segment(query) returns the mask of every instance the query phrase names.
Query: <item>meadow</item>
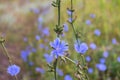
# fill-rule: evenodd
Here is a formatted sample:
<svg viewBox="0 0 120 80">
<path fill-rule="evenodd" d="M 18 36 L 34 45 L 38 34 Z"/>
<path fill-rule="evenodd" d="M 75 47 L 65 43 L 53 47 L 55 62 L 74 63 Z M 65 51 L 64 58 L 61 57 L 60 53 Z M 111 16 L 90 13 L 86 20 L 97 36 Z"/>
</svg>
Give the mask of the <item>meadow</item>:
<svg viewBox="0 0 120 80">
<path fill-rule="evenodd" d="M 58 0 L 0 0 L 0 44 L 4 43 L 5 48 L 1 44 L 0 49 L 0 80 L 120 80 L 120 21 L 120 0 L 61 0 L 60 13 L 59 12 L 59 8 L 58 4 L 52 4 Z M 11 60 L 13 64 L 17 65 L 20 70 L 17 75 L 12 74 L 8 69 L 11 64 L 10 62 Z M 10 58 L 4 53 L 6 48 L 9 54 Z M 55 55 L 51 57 L 51 51 Z M 80 48 L 78 43 L 83 44 Z M 73 4 L 71 8 L 71 1 L 73 1 Z M 56 73 L 57 79 L 55 79 L 55 71 Z M 5 42 L 2 42 L 2 39 L 5 39 Z M 59 42 L 62 45 L 58 45 Z M 64 53 L 64 55 L 59 53 Z M 56 56 L 55 53 L 58 53 Z"/>
</svg>

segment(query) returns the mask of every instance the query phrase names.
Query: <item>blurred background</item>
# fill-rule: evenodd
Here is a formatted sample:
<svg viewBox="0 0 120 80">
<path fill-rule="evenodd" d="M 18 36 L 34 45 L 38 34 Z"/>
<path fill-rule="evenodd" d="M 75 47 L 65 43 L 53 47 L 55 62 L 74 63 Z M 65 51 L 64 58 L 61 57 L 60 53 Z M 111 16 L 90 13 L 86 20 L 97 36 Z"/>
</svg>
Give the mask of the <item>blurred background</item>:
<svg viewBox="0 0 120 80">
<path fill-rule="evenodd" d="M 0 0 L 0 36 L 4 37 L 6 41 L 5 44 L 8 51 L 11 56 L 13 62 L 21 67 L 21 71 L 18 75 L 19 80 L 54 80 L 54 75 L 48 72 L 47 73 L 48 68 L 47 63 L 51 63 L 52 62 L 52 58 L 50 56 L 51 48 L 49 44 L 52 41 L 56 38 L 56 35 L 53 29 L 57 23 L 57 9 L 55 8 L 51 5 L 53 0 Z M 120 0 L 73 0 L 75 12 L 74 13 L 74 17 L 76 17 L 76 21 L 74 22 L 75 28 L 79 33 L 81 40 L 87 43 L 89 47 L 89 49 L 85 55 L 85 59 L 88 67 L 88 75 L 90 80 L 120 80 L 120 25 Z M 72 29 L 67 20 L 69 19 L 69 13 L 67 9 L 68 8 L 70 8 L 70 0 L 61 0 L 61 25 L 64 25 L 64 30 L 62 37 L 62 39 L 68 42 L 69 44 L 69 48 L 70 58 L 74 60 L 77 60 L 76 56 L 79 54 L 75 52 L 74 48 L 74 44 L 75 40 Z M 64 80 L 65 76 L 68 75 L 74 80 L 77 80 L 74 75 L 75 71 L 75 66 L 69 62 L 65 63 L 60 62 L 58 70 L 57 68 L 57 71 L 59 79 L 60 80 Z M 9 63 L 7 57 L 3 54 L 4 52 L 1 46 L 0 48 L 0 80 L 13 80 L 14 78 L 9 75 L 6 71 L 7 66 L 9 66 Z"/>
</svg>

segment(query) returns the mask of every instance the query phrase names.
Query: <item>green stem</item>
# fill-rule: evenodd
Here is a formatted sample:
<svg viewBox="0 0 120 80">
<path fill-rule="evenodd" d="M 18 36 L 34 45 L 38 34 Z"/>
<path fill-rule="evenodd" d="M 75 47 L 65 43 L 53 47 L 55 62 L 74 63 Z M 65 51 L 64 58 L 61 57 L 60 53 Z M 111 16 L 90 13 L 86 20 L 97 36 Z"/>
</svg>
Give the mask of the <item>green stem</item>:
<svg viewBox="0 0 120 80">
<path fill-rule="evenodd" d="M 56 71 L 57 63 L 58 59 L 56 59 L 54 63 L 54 72 L 55 80 L 57 80 L 57 76 Z"/>
<path fill-rule="evenodd" d="M 75 64 L 76 64 L 76 62 L 65 56 L 63 57 L 65 58 Z"/>
</svg>

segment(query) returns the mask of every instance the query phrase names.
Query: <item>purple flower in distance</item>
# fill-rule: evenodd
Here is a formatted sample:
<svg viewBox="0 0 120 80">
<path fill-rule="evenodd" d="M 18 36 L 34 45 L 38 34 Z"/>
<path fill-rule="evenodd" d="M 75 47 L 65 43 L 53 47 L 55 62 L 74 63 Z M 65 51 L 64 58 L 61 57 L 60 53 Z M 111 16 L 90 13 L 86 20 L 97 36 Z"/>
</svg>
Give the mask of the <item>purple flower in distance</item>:
<svg viewBox="0 0 120 80">
<path fill-rule="evenodd" d="M 103 57 L 107 58 L 109 56 L 109 52 L 108 51 L 104 51 L 103 53 Z"/>
<path fill-rule="evenodd" d="M 45 34 L 45 36 L 49 36 L 50 32 L 49 34 L 49 27 L 48 29 L 47 27 L 43 29 L 42 32 L 43 37 Z"/>
<path fill-rule="evenodd" d="M 99 62 L 100 60 L 100 63 L 105 63 L 106 61 L 106 59 L 104 58 L 100 58 Z"/>
<path fill-rule="evenodd" d="M 45 72 L 45 70 L 43 68 L 37 67 L 35 68 L 36 72 L 38 72 L 42 74 L 46 73 Z"/>
<path fill-rule="evenodd" d="M 38 21 L 39 23 L 43 23 L 43 19 L 40 15 L 38 18 Z"/>
<path fill-rule="evenodd" d="M 88 68 L 88 73 L 91 74 L 93 73 L 93 68 Z"/>
<path fill-rule="evenodd" d="M 116 38 L 113 38 L 112 40 L 112 44 L 117 44 L 117 42 Z"/>
<path fill-rule="evenodd" d="M 100 36 L 101 35 L 101 31 L 99 29 L 95 29 L 97 30 L 94 30 L 94 34 L 97 36 Z"/>
<path fill-rule="evenodd" d="M 63 76 L 64 74 L 62 70 L 57 68 L 56 71 L 57 72 L 59 76 Z"/>
<path fill-rule="evenodd" d="M 118 58 L 117 56 L 117 61 L 120 62 L 120 55 Z"/>
<path fill-rule="evenodd" d="M 66 32 L 68 31 L 68 26 L 65 22 L 63 25 L 65 33 Z"/>
<path fill-rule="evenodd" d="M 92 18 L 95 18 L 97 16 L 94 14 L 90 14 L 91 19 Z"/>
<path fill-rule="evenodd" d="M 89 47 L 93 50 L 95 50 L 97 47 L 95 43 L 90 43 Z"/>
<path fill-rule="evenodd" d="M 99 63 L 101 64 L 96 64 L 96 68 L 100 71 L 103 71 L 104 72 L 107 68 L 105 64 Z"/>
<path fill-rule="evenodd" d="M 86 20 L 86 22 L 84 22 L 88 25 L 91 25 L 91 21 L 90 20 Z"/>
<path fill-rule="evenodd" d="M 21 52 L 21 57 L 25 63 L 26 62 L 27 62 L 29 54 L 32 53 L 28 50 L 24 50 L 22 51 Z"/>
<path fill-rule="evenodd" d="M 71 10 L 67 10 L 67 13 L 70 17 L 72 13 L 72 11 Z"/>
<path fill-rule="evenodd" d="M 68 45 L 65 41 L 61 41 L 60 38 L 57 38 L 53 41 L 55 42 L 50 42 L 50 46 L 54 49 L 51 51 L 51 55 L 55 56 L 55 58 L 58 58 L 60 56 L 64 56 L 65 51 L 68 51 Z"/>
<path fill-rule="evenodd" d="M 72 18 L 68 18 L 68 20 L 71 24 L 73 21 L 73 19 Z"/>
<path fill-rule="evenodd" d="M 70 75 L 66 75 L 64 78 L 64 80 L 73 80 L 71 76 Z"/>
<path fill-rule="evenodd" d="M 38 35 L 35 36 L 36 40 L 40 41 L 38 40 L 40 40 L 40 36 Z"/>
<path fill-rule="evenodd" d="M 20 67 L 14 64 L 9 66 L 8 65 L 7 72 L 8 73 L 12 76 L 16 76 L 20 71 Z"/>
<path fill-rule="evenodd" d="M 82 54 L 87 53 L 85 52 L 89 49 L 88 48 L 87 44 L 83 42 L 84 43 L 81 43 L 79 42 L 81 41 L 77 41 L 80 43 L 79 45 L 76 41 L 75 45 L 74 43 L 74 47 L 76 51 L 77 52 Z"/>
<path fill-rule="evenodd" d="M 53 56 L 50 55 L 46 53 L 45 55 L 44 53 L 44 57 L 48 63 L 50 63 L 54 60 Z"/>
<path fill-rule="evenodd" d="M 91 61 L 91 57 L 90 56 L 86 56 L 86 58 L 85 58 L 87 62 L 90 62 Z"/>
</svg>

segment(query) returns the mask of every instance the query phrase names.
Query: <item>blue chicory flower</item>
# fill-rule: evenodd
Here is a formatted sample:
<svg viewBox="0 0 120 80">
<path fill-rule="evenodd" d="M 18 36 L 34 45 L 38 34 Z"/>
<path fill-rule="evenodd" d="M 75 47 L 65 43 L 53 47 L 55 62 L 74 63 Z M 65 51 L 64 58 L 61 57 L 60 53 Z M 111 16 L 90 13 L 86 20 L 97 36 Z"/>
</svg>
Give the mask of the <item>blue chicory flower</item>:
<svg viewBox="0 0 120 80">
<path fill-rule="evenodd" d="M 96 67 L 99 71 L 103 71 L 104 72 L 107 68 L 105 64 L 99 63 L 100 64 L 96 64 Z"/>
<path fill-rule="evenodd" d="M 16 76 L 20 71 L 20 67 L 14 64 L 9 66 L 8 65 L 7 72 L 8 73 L 12 76 Z"/>
<path fill-rule="evenodd" d="M 100 36 L 101 35 L 101 31 L 99 29 L 95 29 L 94 32 L 94 33 L 96 36 Z"/>
<path fill-rule="evenodd" d="M 64 78 L 64 80 L 73 80 L 71 76 L 70 75 L 66 75 Z"/>
<path fill-rule="evenodd" d="M 50 46 L 54 49 L 51 51 L 51 55 L 55 56 L 55 58 L 58 58 L 60 56 L 64 56 L 65 51 L 68 51 L 68 45 L 65 41 L 61 41 L 60 38 L 57 38 L 53 41 L 55 42 L 50 42 Z"/>
<path fill-rule="evenodd" d="M 103 53 L 103 57 L 107 58 L 109 56 L 109 52 L 108 51 L 104 51 Z"/>
<path fill-rule="evenodd" d="M 113 38 L 112 40 L 112 44 L 116 44 L 117 42 L 116 38 Z"/>
<path fill-rule="evenodd" d="M 43 68 L 37 67 L 35 68 L 36 72 L 38 72 L 42 74 L 46 73 L 45 72 L 45 70 Z"/>
<path fill-rule="evenodd" d="M 91 25 L 91 21 L 90 20 L 86 20 L 85 22 L 87 25 Z"/>
<path fill-rule="evenodd" d="M 63 25 L 65 33 L 66 32 L 68 31 L 68 26 L 65 22 Z"/>
<path fill-rule="evenodd" d="M 53 56 L 50 55 L 46 53 L 45 52 L 44 57 L 46 60 L 46 62 L 50 63 L 54 60 Z"/>
<path fill-rule="evenodd" d="M 86 58 L 85 58 L 87 62 L 90 62 L 91 61 L 91 57 L 90 56 L 86 56 Z"/>
<path fill-rule="evenodd" d="M 89 47 L 93 50 L 95 50 L 97 47 L 95 43 L 90 43 Z"/>
<path fill-rule="evenodd" d="M 57 68 L 56 71 L 57 72 L 59 76 L 63 76 L 64 74 L 62 70 Z"/>
<path fill-rule="evenodd" d="M 88 68 L 88 73 L 91 74 L 93 73 L 93 68 Z"/>
<path fill-rule="evenodd" d="M 87 52 L 86 51 L 88 50 L 88 48 L 87 44 L 83 42 L 84 43 L 80 43 L 80 41 L 76 42 L 74 45 L 74 49 L 75 47 L 76 52 L 83 54 Z"/>
</svg>

